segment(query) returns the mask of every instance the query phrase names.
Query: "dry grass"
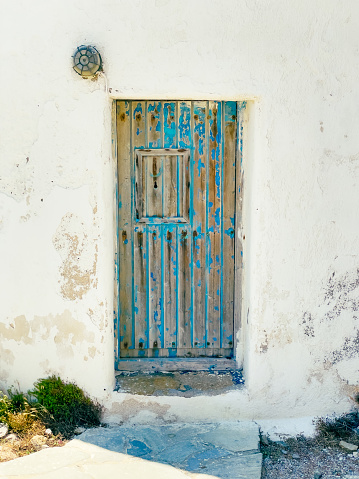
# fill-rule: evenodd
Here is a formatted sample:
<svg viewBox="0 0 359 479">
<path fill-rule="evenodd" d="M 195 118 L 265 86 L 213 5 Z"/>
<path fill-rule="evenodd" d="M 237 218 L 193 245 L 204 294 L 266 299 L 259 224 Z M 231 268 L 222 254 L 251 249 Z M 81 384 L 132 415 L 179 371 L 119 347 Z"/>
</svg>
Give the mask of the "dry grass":
<svg viewBox="0 0 359 479">
<path fill-rule="evenodd" d="M 22 413 L 11 414 L 9 421 L 11 424 L 11 433 L 16 435 L 14 439 L 13 435 L 11 441 L 6 438 L 0 440 L 0 448 L 4 449 L 5 452 L 2 458 L 0 454 L 0 462 L 6 461 L 15 457 L 12 456 L 20 457 L 27 455 L 40 450 L 45 447 L 60 447 L 66 444 L 67 441 L 60 435 L 54 436 L 45 434 L 46 428 L 42 421 Z M 37 443 L 33 441 L 34 436 L 40 436 L 43 440 Z"/>
</svg>

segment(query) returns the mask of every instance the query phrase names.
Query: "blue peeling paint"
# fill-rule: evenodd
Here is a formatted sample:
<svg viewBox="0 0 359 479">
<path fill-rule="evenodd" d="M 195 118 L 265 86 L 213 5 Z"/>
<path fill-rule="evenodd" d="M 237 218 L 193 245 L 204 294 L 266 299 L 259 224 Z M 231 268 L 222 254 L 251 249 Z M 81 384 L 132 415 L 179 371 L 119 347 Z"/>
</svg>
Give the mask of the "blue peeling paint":
<svg viewBox="0 0 359 479">
<path fill-rule="evenodd" d="M 220 208 L 217 208 L 215 212 L 215 222 L 218 227 L 220 224 L 220 212 L 221 212 Z"/>
<path fill-rule="evenodd" d="M 227 235 L 231 238 L 235 237 L 234 236 L 234 232 L 233 228 L 229 228 L 224 231 L 226 235 Z"/>
</svg>

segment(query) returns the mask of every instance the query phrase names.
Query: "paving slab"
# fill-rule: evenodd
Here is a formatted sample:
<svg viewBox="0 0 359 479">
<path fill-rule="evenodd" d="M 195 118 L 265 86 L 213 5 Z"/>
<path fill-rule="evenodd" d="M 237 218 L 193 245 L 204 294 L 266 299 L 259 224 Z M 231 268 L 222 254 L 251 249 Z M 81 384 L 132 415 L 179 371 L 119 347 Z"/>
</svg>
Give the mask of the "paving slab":
<svg viewBox="0 0 359 479">
<path fill-rule="evenodd" d="M 31 455 L 0 464 L 0 478 L 37 479 L 43 478 L 52 479 L 99 479 L 119 476 L 123 479 L 141 479 L 146 473 L 146 479 L 178 479 L 192 478 L 205 479 L 213 478 L 228 479 L 260 479 L 262 458 L 258 448 L 259 444 L 258 427 L 252 422 L 222 422 L 209 424 L 172 424 L 160 426 L 128 426 L 102 427 L 88 430 L 61 448 L 50 448 Z"/>
</svg>

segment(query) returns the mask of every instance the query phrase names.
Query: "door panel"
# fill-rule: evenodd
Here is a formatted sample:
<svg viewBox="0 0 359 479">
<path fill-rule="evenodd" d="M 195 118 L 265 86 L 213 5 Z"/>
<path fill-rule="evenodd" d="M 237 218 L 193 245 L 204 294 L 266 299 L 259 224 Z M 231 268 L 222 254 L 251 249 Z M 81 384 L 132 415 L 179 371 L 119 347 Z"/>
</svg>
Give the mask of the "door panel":
<svg viewBox="0 0 359 479">
<path fill-rule="evenodd" d="M 197 101 L 117 101 L 118 209 L 119 312 L 117 346 L 117 358 L 164 357 L 232 356 L 233 348 L 235 257 L 236 165 L 238 153 L 239 108 L 236 102 Z"/>
</svg>

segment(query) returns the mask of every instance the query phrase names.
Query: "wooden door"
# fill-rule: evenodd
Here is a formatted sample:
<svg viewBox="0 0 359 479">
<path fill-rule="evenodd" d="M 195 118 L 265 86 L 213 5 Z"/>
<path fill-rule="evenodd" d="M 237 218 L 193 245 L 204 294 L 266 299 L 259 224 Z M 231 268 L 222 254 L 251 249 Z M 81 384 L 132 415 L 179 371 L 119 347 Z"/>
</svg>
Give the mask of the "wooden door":
<svg viewBox="0 0 359 479">
<path fill-rule="evenodd" d="M 118 171 L 118 254 L 119 310 L 116 324 L 117 358 L 158 357 L 231 357 L 233 353 L 234 325 L 235 292 L 236 238 L 236 211 L 240 189 L 238 172 L 240 149 L 238 143 L 242 126 L 241 113 L 245 107 L 245 102 L 195 101 L 116 101 L 116 116 Z"/>
</svg>

